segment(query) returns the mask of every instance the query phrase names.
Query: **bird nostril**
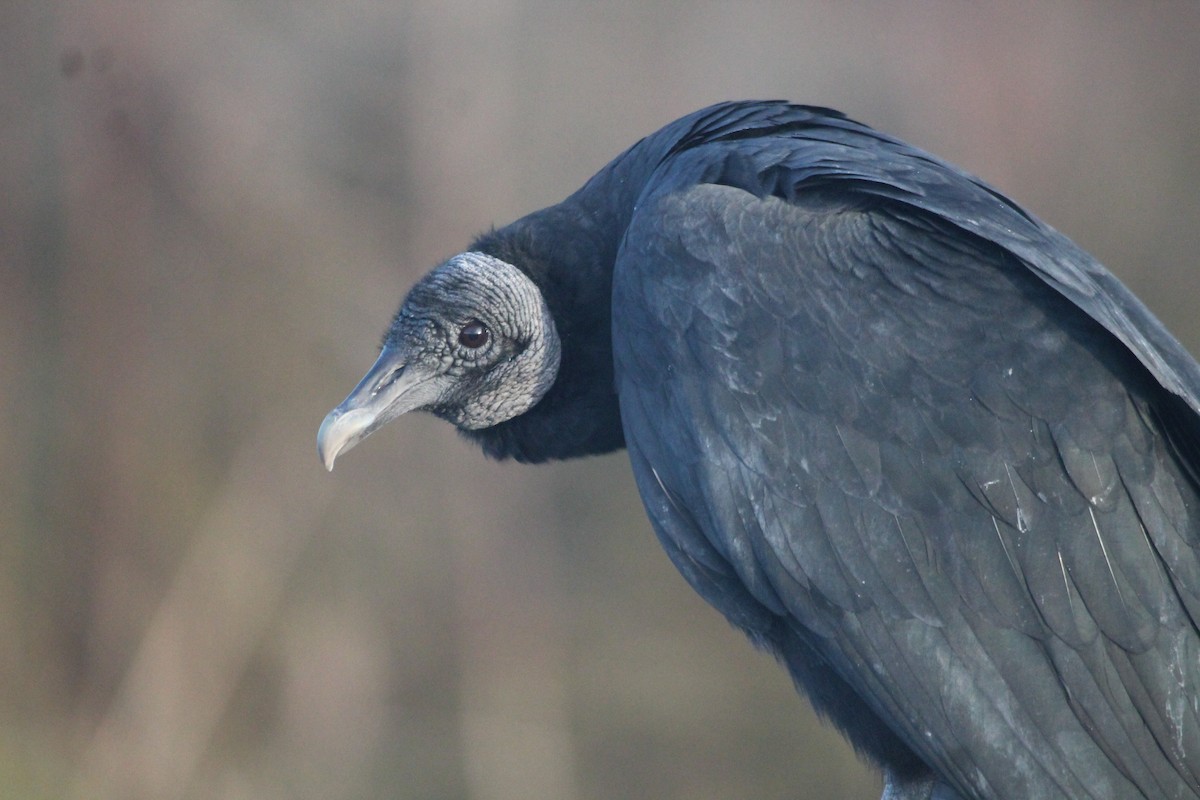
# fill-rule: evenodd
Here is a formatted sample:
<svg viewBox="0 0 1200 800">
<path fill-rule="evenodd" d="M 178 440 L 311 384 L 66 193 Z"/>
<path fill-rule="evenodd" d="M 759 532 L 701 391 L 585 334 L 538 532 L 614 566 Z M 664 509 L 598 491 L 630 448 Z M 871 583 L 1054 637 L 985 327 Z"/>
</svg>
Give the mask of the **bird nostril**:
<svg viewBox="0 0 1200 800">
<path fill-rule="evenodd" d="M 402 366 L 395 368 L 382 378 L 375 387 L 372 392 L 372 396 L 376 395 L 381 391 L 393 384 L 400 376 L 404 369 Z"/>
</svg>

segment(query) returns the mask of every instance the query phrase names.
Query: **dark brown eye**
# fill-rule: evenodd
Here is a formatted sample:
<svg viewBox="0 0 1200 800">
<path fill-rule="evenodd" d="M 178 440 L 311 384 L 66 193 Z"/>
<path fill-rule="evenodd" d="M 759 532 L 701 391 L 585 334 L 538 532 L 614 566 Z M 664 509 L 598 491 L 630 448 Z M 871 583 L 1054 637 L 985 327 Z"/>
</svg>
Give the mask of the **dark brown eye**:
<svg viewBox="0 0 1200 800">
<path fill-rule="evenodd" d="M 484 323 L 476 319 L 469 322 L 460 330 L 458 338 L 459 343 L 463 346 L 470 349 L 477 349 L 482 347 L 487 344 L 490 336 L 490 332 Z"/>
</svg>

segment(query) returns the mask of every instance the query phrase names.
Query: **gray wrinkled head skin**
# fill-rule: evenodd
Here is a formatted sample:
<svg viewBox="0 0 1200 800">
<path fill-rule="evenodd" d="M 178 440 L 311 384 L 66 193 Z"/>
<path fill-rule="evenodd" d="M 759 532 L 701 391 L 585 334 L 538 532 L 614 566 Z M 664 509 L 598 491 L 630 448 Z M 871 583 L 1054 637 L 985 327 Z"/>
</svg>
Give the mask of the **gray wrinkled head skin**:
<svg viewBox="0 0 1200 800">
<path fill-rule="evenodd" d="M 459 253 L 414 285 L 388 330 L 379 359 L 346 400 L 327 415 L 318 435 L 318 450 L 326 466 L 331 470 L 335 459 L 385 423 L 410 410 L 427 410 L 465 430 L 483 429 L 518 416 L 533 407 L 553 385 L 559 369 L 560 341 L 548 308 L 535 284 L 515 266 L 480 252 Z M 463 330 L 481 322 L 487 333 L 481 346 L 464 344 Z"/>
<path fill-rule="evenodd" d="M 538 288 L 524 273 L 508 263 L 483 253 L 467 252 L 454 257 L 416 284 L 398 313 L 386 340 L 386 346 L 398 345 L 425 363 L 437 362 L 448 379 L 442 397 L 428 409 L 463 429 L 481 429 L 520 415 L 537 403 L 553 384 L 559 367 L 560 343 L 553 320 Z M 458 342 L 460 330 L 475 319 L 483 323 L 490 333 L 488 343 L 479 349 L 468 349 Z"/>
</svg>

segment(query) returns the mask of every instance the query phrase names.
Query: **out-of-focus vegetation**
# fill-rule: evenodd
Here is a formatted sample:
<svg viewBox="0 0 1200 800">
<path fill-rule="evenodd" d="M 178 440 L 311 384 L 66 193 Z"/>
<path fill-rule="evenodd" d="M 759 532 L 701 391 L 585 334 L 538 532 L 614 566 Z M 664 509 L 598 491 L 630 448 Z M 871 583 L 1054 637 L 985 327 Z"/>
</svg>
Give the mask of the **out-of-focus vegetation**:
<svg viewBox="0 0 1200 800">
<path fill-rule="evenodd" d="M 324 473 L 313 451 L 316 426 L 373 359 L 375 342 L 409 283 L 481 230 L 562 198 L 620 150 L 674 117 L 717 99 L 779 96 L 838 107 L 980 173 L 1093 251 L 1157 310 L 1194 353 L 1200 351 L 1200 6 L 1190 0 L 1144 6 L 1122 3 L 679 2 L 192 0 L 12 0 L 0 5 L 0 627 L 0 798 L 470 798 L 868 798 L 879 783 L 794 695 L 785 675 L 694 597 L 661 554 L 641 511 L 622 455 L 536 469 L 488 463 L 434 419 L 403 419 Z"/>
</svg>

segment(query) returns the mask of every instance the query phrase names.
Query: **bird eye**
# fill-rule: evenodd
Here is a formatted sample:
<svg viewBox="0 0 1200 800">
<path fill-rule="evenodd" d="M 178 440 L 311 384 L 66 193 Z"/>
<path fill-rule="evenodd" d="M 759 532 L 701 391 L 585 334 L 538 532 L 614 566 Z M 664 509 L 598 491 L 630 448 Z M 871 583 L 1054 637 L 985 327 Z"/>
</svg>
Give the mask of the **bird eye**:
<svg viewBox="0 0 1200 800">
<path fill-rule="evenodd" d="M 490 337 L 490 332 L 486 325 L 477 319 L 474 319 L 469 322 L 460 330 L 458 338 L 459 343 L 463 346 L 470 349 L 477 349 L 486 345 Z"/>
</svg>

